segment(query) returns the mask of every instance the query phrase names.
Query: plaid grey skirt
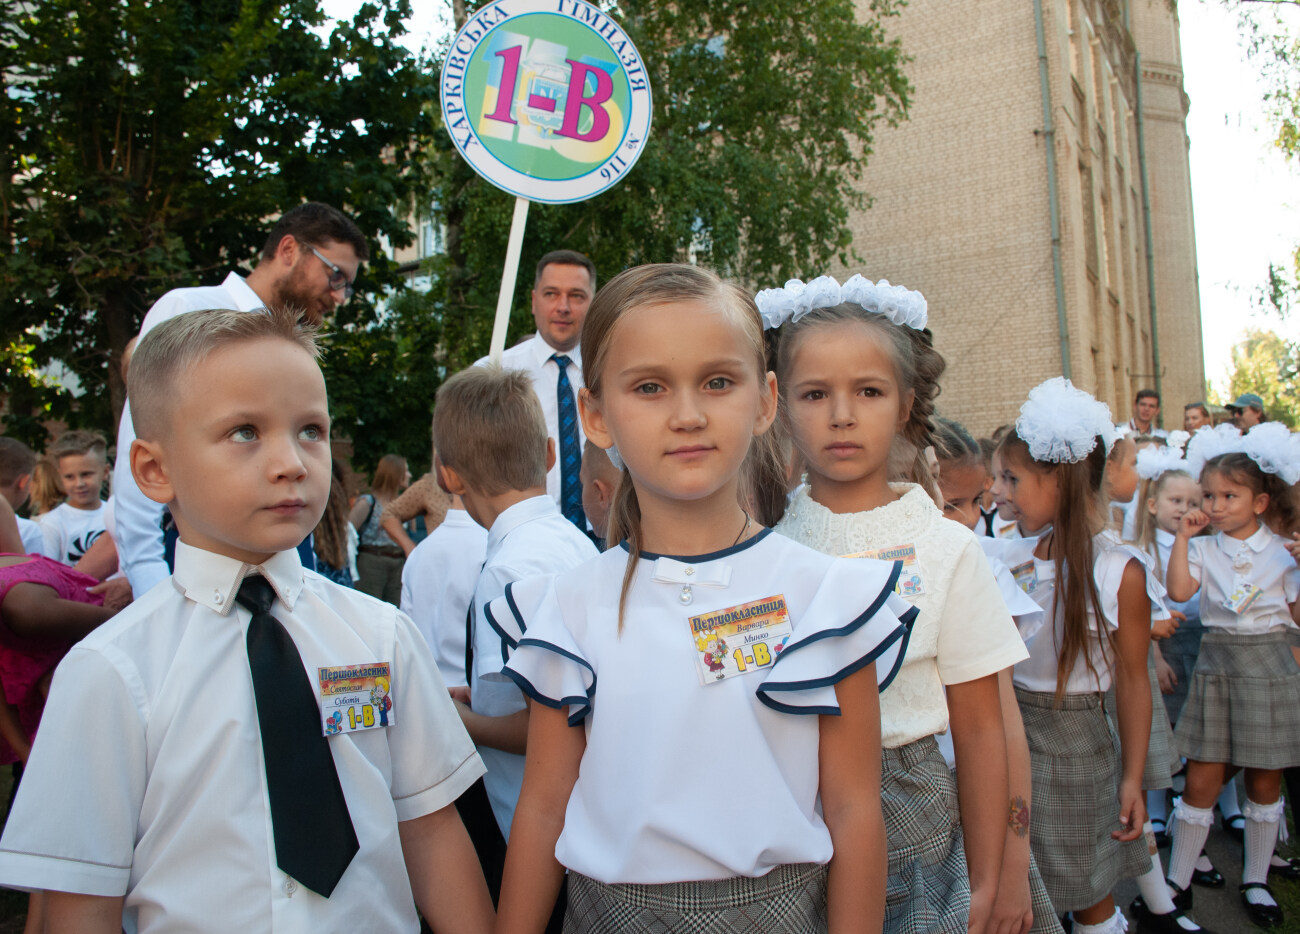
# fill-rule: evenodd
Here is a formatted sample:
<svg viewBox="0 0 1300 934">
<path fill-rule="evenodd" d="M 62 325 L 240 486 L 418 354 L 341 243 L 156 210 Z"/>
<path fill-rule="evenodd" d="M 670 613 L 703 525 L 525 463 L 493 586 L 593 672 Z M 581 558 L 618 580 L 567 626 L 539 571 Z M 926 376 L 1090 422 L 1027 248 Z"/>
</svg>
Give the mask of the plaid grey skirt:
<svg viewBox="0 0 1300 934">
<path fill-rule="evenodd" d="M 1177 722 L 1187 697 L 1201 642 L 1205 629 L 1198 620 L 1181 624 L 1174 634 L 1161 642 L 1160 648 L 1165 661 L 1173 670 L 1176 680 L 1173 693 L 1161 696 L 1171 724 Z"/>
<path fill-rule="evenodd" d="M 568 902 L 563 925 L 563 934 L 586 934 L 590 932 L 618 932 L 622 934 L 764 934 L 781 931 L 790 934 L 818 934 L 827 930 L 826 901 L 827 866 L 815 864 L 790 864 L 777 867 L 764 876 L 661 884 L 605 884 L 578 873 L 569 873 Z"/>
<path fill-rule="evenodd" d="M 1031 849 L 1055 912 L 1062 913 L 1094 906 L 1110 893 L 1119 880 L 1140 875 L 1151 867 L 1145 839 L 1121 843 L 1109 835 L 1118 829 L 1119 742 L 1098 695 L 1065 695 L 1057 708 L 1053 694 L 1016 689 L 1030 751 L 1034 813 L 1031 823 Z"/>
<path fill-rule="evenodd" d="M 1030 856 L 1029 871 L 1031 906 L 1033 914 L 1033 922 L 1028 934 L 1063 934 L 1063 930 L 1055 908 L 1048 895 L 1031 850 Z"/>
<path fill-rule="evenodd" d="M 966 934 L 970 903 L 970 890 L 954 778 L 941 754 L 933 735 L 901 747 L 882 749 L 882 807 L 888 843 L 888 865 L 884 929 L 885 934 L 920 934 L 924 932 Z"/>
<path fill-rule="evenodd" d="M 1291 641 L 1286 631 L 1248 635 L 1209 627 L 1204 635 L 1190 690 L 1175 735 L 1182 754 L 1190 760 L 1233 764 L 1240 767 L 1271 770 L 1300 765 L 1300 669 L 1290 649 Z"/>
</svg>

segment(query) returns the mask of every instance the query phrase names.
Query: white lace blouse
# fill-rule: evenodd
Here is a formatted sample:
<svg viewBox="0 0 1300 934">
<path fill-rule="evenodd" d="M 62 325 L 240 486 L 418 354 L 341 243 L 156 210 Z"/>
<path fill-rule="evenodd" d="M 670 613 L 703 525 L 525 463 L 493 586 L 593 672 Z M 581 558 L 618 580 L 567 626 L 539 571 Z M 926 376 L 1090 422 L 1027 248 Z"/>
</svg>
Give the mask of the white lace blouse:
<svg viewBox="0 0 1300 934">
<path fill-rule="evenodd" d="M 797 491 L 776 531 L 826 554 L 856 556 L 912 546 L 915 554 L 903 567 L 901 595 L 919 609 L 902 667 L 889 688 L 881 695 L 882 745 L 893 749 L 948 729 L 945 685 L 963 683 L 998 672 L 1028 657 L 982 549 L 969 529 L 945 517 L 921 487 L 913 484 L 890 484 L 902 496 L 894 502 L 867 512 L 836 514 L 811 499 L 806 488 Z"/>
</svg>

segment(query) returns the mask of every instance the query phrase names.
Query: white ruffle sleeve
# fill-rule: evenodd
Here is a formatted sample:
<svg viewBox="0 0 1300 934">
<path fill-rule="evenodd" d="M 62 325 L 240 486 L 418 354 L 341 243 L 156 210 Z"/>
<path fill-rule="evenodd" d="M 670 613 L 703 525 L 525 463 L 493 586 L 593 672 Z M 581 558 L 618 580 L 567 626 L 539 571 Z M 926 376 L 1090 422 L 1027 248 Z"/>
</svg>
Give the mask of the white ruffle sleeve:
<svg viewBox="0 0 1300 934">
<path fill-rule="evenodd" d="M 833 685 L 866 666 L 875 662 L 877 682 L 883 692 L 901 667 L 917 609 L 893 592 L 903 564 L 874 561 L 835 559 L 821 586 L 796 625 L 790 640 L 755 693 L 769 708 L 783 712 L 805 714 L 839 714 Z M 874 594 L 864 607 L 861 594 Z"/>
<path fill-rule="evenodd" d="M 1112 533 L 1103 533 L 1094 539 L 1094 578 L 1105 623 L 1112 629 L 1119 629 L 1119 592 L 1124 571 L 1130 561 L 1135 560 L 1141 562 L 1145 573 L 1147 595 L 1151 603 L 1151 620 L 1165 620 L 1172 617 L 1167 605 L 1167 591 L 1155 573 L 1155 560 L 1151 555 L 1135 546 L 1120 542 Z"/>
<path fill-rule="evenodd" d="M 527 620 L 535 617 L 555 575 L 540 575 L 507 584 L 503 595 L 489 602 L 484 609 L 484 618 L 500 641 L 502 666 L 506 664 L 522 639 L 527 628 Z M 491 673 L 483 676 L 484 681 L 509 681 L 504 673 Z"/>
<path fill-rule="evenodd" d="M 590 712 L 596 689 L 596 676 L 593 667 L 564 623 L 555 592 L 554 580 L 543 578 L 546 589 L 539 599 L 520 604 L 521 597 L 536 595 L 533 585 L 529 582 L 527 587 L 516 587 L 514 593 L 516 604 L 510 615 L 520 627 L 520 635 L 501 674 L 513 681 L 526 696 L 548 707 L 568 710 L 568 721 L 571 726 L 580 725 Z M 525 626 L 521 619 L 529 619 Z"/>
<path fill-rule="evenodd" d="M 1045 622 L 1046 616 L 1044 610 L 1023 590 L 1006 564 L 998 558 L 986 554 L 1001 596 L 1017 627 L 1018 632 L 1023 640 L 1028 640 L 1040 631 Z"/>
</svg>

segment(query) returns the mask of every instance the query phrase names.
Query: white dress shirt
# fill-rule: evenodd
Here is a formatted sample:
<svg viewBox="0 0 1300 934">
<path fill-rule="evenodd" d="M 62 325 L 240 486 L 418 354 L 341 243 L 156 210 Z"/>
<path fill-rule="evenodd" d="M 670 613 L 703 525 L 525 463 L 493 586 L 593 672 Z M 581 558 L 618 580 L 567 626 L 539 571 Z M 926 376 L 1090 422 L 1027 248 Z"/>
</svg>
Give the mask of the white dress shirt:
<svg viewBox="0 0 1300 934">
<path fill-rule="evenodd" d="M 449 805 L 484 772 L 420 634 L 398 609 L 303 570 L 295 550 L 280 552 L 259 568 L 179 543 L 170 585 L 152 589 L 73 648 L 58 668 L 25 778 L 0 842 L 0 885 L 125 897 L 123 925 L 127 932 L 226 930 L 245 932 L 417 931 L 419 926 L 398 834 L 398 824 Z M 360 847 L 328 900 L 302 886 L 277 867 L 258 718 L 245 643 L 251 614 L 234 599 L 243 577 L 261 571 L 278 597 L 271 611 L 291 635 L 314 686 L 318 667 L 391 661 L 392 723 L 387 727 L 334 735 L 328 740 Z"/>
<path fill-rule="evenodd" d="M 1142 432 L 1132 418 L 1128 422 L 1117 424 L 1115 427 L 1117 432 L 1124 436 L 1145 434 L 1152 437 L 1169 438 L 1169 431 L 1152 425 L 1149 431 Z"/>
<path fill-rule="evenodd" d="M 124 571 L 135 595 L 141 595 L 170 575 L 164 559 L 162 520 L 164 507 L 144 496 L 137 487 L 130 469 L 129 451 L 135 435 L 128 397 L 123 410 L 119 427 L 113 476 L 113 489 L 116 500 L 116 522 L 113 534 L 119 557 L 120 568 Z M 263 309 L 265 304 L 238 274 L 231 272 L 220 286 L 175 289 L 167 293 L 156 302 L 143 320 L 139 334 L 141 339 L 159 323 L 186 312 L 213 309 L 252 311 Z"/>
<path fill-rule="evenodd" d="M 1201 584 L 1200 619 L 1204 626 L 1229 629 L 1239 634 L 1257 634 L 1284 630 L 1295 626 L 1288 607 L 1300 597 L 1300 569 L 1285 547 L 1286 541 L 1261 523 L 1259 529 L 1246 540 L 1232 539 L 1221 532 L 1212 536 L 1192 538 L 1189 543 L 1189 567 L 1192 577 Z M 1238 613 L 1228 608 L 1227 603 L 1240 581 L 1262 590 L 1261 595 L 1244 612 Z"/>
<path fill-rule="evenodd" d="M 485 674 L 499 674 L 506 660 L 499 633 L 484 614 L 487 604 L 505 594 L 506 586 L 520 580 L 564 572 L 599 554 L 590 539 L 563 516 L 550 496 L 534 496 L 511 506 L 498 515 L 488 534 L 485 564 L 474 591 L 474 656 L 471 683 L 472 710 L 486 716 L 503 717 L 525 709 L 527 703 L 521 691 L 510 681 L 483 681 Z M 482 746 L 478 749 L 489 771 L 484 780 L 491 806 L 503 835 L 508 838 L 523 778 L 524 756 Z"/>
<path fill-rule="evenodd" d="M 557 398 L 559 365 L 549 358 L 559 352 L 572 360 L 567 369 L 568 377 L 574 393 L 575 407 L 578 392 L 584 386 L 580 346 L 565 352 L 556 351 L 538 334 L 503 351 L 501 364 L 504 369 L 524 371 L 528 373 L 542 406 L 548 434 L 556 442 L 556 463 L 547 474 L 547 493 L 562 506 L 562 477 L 561 468 L 562 454 L 559 436 L 559 414 Z M 586 441 L 580 418 L 578 424 L 578 439 L 580 447 Z M 475 365 L 485 365 L 490 360 L 484 356 Z"/>
<path fill-rule="evenodd" d="M 410 616 L 429 645 L 447 687 L 468 685 L 465 667 L 466 649 L 467 614 L 477 580 L 485 559 L 488 533 L 462 509 L 449 509 L 444 520 L 420 542 L 408 557 L 403 567 L 400 608 Z"/>
<path fill-rule="evenodd" d="M 15 516 L 25 552 L 30 555 L 44 555 L 45 541 L 44 531 L 37 522 L 19 516 Z"/>
</svg>

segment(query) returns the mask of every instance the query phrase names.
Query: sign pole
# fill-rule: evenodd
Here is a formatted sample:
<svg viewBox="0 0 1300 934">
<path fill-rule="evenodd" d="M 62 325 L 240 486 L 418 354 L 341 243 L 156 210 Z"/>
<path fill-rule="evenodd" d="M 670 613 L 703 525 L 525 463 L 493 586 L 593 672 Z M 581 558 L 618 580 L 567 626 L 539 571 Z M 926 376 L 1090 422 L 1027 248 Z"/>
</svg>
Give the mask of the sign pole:
<svg viewBox="0 0 1300 934">
<path fill-rule="evenodd" d="M 522 244 L 530 201 L 525 198 L 517 196 L 511 226 L 490 346 L 490 359 L 493 364 L 499 364 L 504 350 L 511 308 L 516 282 Z"/>
</svg>

